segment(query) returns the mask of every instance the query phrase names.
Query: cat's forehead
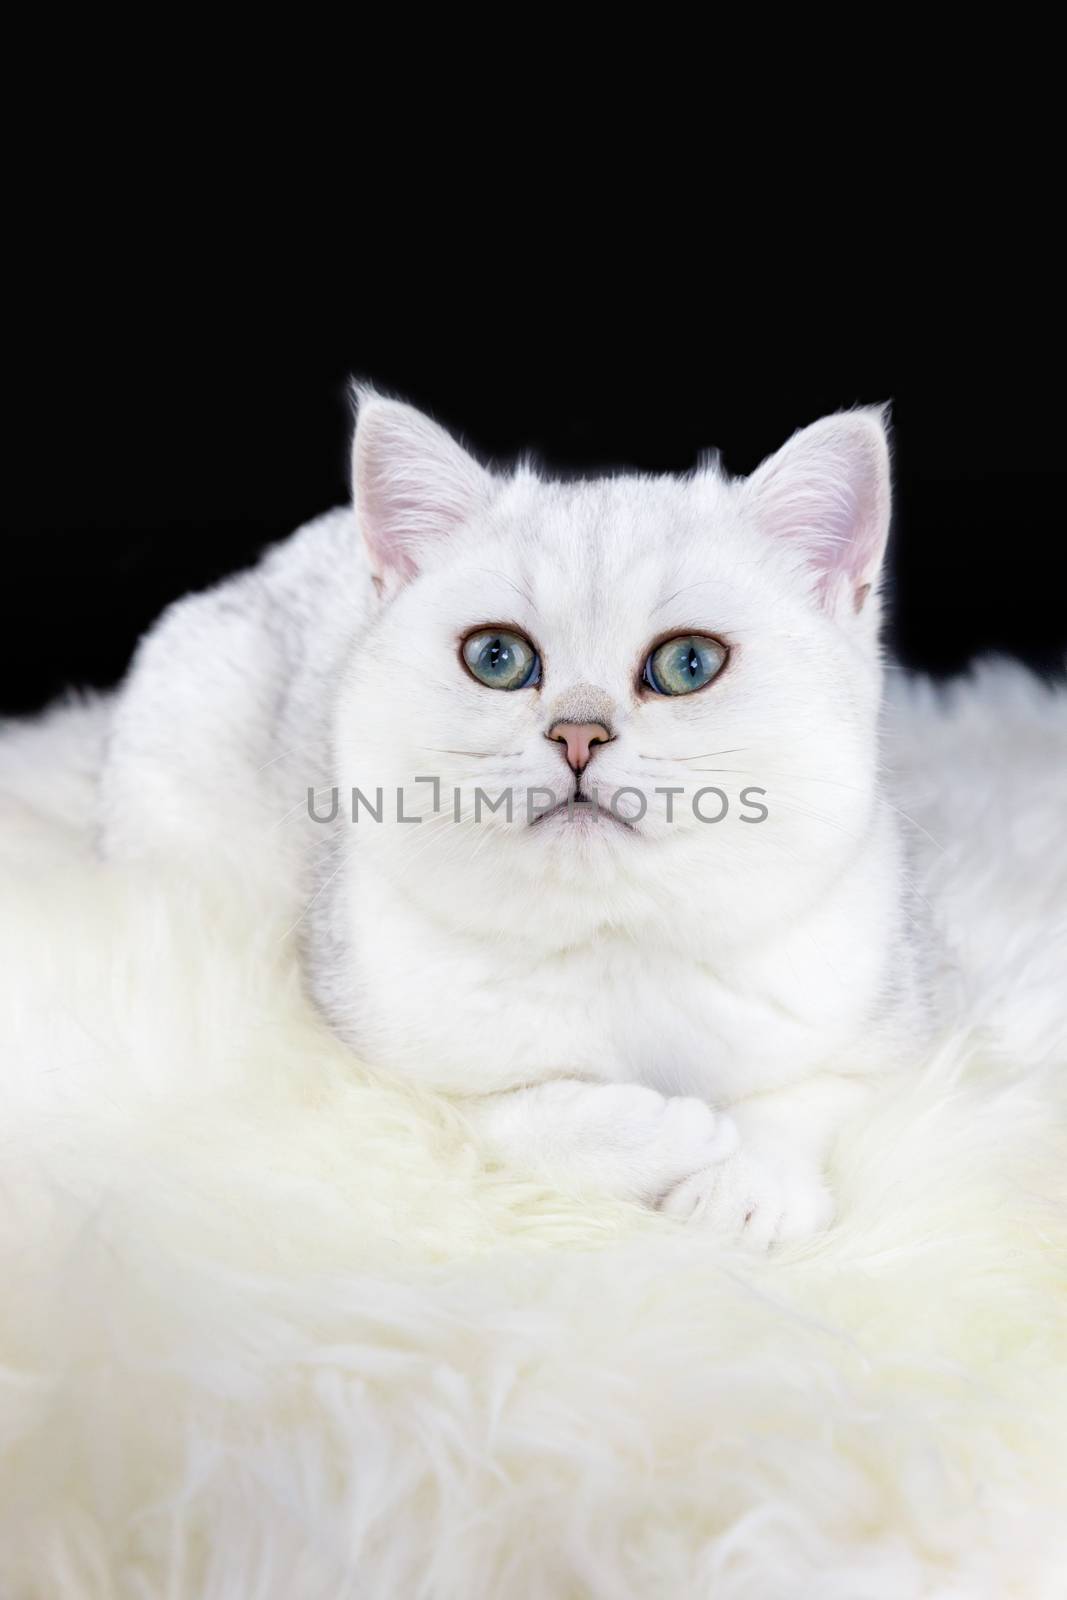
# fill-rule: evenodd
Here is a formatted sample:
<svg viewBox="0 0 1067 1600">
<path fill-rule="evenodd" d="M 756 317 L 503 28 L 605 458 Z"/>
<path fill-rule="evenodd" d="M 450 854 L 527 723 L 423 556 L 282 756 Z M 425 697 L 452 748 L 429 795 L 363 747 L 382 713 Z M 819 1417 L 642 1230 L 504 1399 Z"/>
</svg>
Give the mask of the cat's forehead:
<svg viewBox="0 0 1067 1600">
<path fill-rule="evenodd" d="M 688 478 L 624 475 L 571 482 L 518 481 L 500 497 L 499 508 L 502 519 L 517 531 L 536 530 L 542 543 L 574 549 L 576 541 L 608 554 L 634 544 L 646 547 L 670 544 L 672 533 L 681 528 L 693 528 L 730 502 L 732 488 L 715 474 L 700 474 Z"/>
<path fill-rule="evenodd" d="M 570 483 L 519 483 L 498 502 L 492 524 L 495 559 L 547 615 L 622 620 L 628 613 L 641 620 L 664 604 L 681 584 L 718 574 L 725 583 L 737 568 L 741 551 L 732 486 L 710 472 L 689 479 L 620 477 Z"/>
</svg>

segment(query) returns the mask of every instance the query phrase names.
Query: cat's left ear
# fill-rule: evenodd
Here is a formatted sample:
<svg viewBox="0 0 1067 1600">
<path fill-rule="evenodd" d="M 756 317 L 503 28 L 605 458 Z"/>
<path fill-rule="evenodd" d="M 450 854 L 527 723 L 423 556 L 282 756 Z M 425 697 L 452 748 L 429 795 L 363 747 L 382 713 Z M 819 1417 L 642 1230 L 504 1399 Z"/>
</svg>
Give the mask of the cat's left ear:
<svg viewBox="0 0 1067 1600">
<path fill-rule="evenodd" d="M 886 408 L 863 408 L 827 417 L 795 434 L 780 450 L 761 465 L 744 486 L 745 501 L 758 524 L 775 538 L 788 539 L 802 549 L 815 581 L 815 595 L 825 610 L 843 616 L 859 613 L 877 579 L 885 551 L 890 522 L 891 492 Z"/>
<path fill-rule="evenodd" d="M 353 502 L 378 586 L 393 588 L 414 576 L 428 553 L 474 515 L 490 499 L 493 478 L 447 432 L 415 408 L 365 389 L 356 391 L 358 410 L 352 457 Z"/>
</svg>

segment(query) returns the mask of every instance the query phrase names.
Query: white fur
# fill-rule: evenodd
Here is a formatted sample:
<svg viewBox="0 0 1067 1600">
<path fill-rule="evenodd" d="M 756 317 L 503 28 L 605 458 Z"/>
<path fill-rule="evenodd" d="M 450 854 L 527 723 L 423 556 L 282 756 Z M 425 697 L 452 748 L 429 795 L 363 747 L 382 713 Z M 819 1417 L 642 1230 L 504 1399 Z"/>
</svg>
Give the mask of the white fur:
<svg viewBox="0 0 1067 1600">
<path fill-rule="evenodd" d="M 1013 668 L 991 667 L 949 693 L 899 688 L 886 752 L 921 844 L 918 885 L 938 936 L 941 1040 L 887 1081 L 838 1143 L 833 1172 L 839 1219 L 824 1238 L 761 1259 L 635 1206 L 488 1169 L 455 1108 L 409 1079 L 369 1071 L 308 1007 L 271 864 L 258 876 L 239 860 L 202 882 L 182 866 L 100 864 L 84 846 L 86 774 L 107 708 L 71 711 L 0 736 L 0 1127 L 0 1594 L 13 1600 L 397 1600 L 551 1600 L 574 1593 L 600 1600 L 1060 1600 L 1067 1588 L 1067 1198 L 1063 778 L 1067 765 L 1066 701 Z"/>
<path fill-rule="evenodd" d="M 117 704 L 103 784 L 102 837 L 107 855 L 272 874 L 276 904 L 302 939 L 309 984 L 334 1029 L 374 1067 L 464 1097 L 485 1138 L 519 1169 L 649 1202 L 765 1246 L 824 1226 L 832 1211 L 821 1169 L 836 1128 L 868 1080 L 922 1032 L 898 817 L 878 784 L 879 649 L 876 585 L 889 518 L 888 450 L 879 412 L 848 412 L 805 429 L 744 483 L 707 468 L 684 480 L 623 477 L 582 484 L 545 483 L 527 468 L 492 476 L 428 419 L 395 402 L 363 396 L 354 450 L 354 513 L 337 512 L 302 531 L 252 573 L 172 608 L 145 642 Z M 604 722 L 614 738 L 597 749 L 584 780 L 621 804 L 631 826 L 571 819 L 475 814 L 475 791 L 569 795 L 573 776 L 547 732 L 559 720 Z M 732 653 L 722 676 L 701 693 L 670 700 L 642 687 L 641 666 L 655 639 L 695 630 L 720 636 Z M 458 659 L 461 637 L 486 622 L 516 626 L 538 644 L 544 667 L 537 688 L 502 694 L 473 681 Z M 721 787 L 734 811 L 719 825 L 698 821 L 690 799 L 706 787 Z M 328 830 L 306 815 L 307 787 L 341 793 L 341 815 Z M 346 799 L 354 789 L 387 798 L 383 823 L 351 822 Z M 742 821 L 742 796 L 766 793 L 766 820 Z M 433 813 L 429 776 L 440 780 L 444 803 Z M 659 790 L 678 789 L 673 822 Z M 687 1122 L 716 1122 L 708 1141 Z"/>
</svg>

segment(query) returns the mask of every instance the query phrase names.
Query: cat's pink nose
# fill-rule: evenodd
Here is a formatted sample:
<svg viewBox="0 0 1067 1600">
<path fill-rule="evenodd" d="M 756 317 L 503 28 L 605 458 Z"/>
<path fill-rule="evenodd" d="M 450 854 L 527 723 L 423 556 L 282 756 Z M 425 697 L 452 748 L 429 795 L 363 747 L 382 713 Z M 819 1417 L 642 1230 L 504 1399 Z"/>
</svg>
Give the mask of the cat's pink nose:
<svg viewBox="0 0 1067 1600">
<path fill-rule="evenodd" d="M 564 745 L 566 759 L 569 765 L 579 775 L 590 762 L 592 746 L 610 741 L 612 736 L 608 728 L 602 723 L 580 723 L 558 722 L 550 728 L 547 737 Z"/>
</svg>

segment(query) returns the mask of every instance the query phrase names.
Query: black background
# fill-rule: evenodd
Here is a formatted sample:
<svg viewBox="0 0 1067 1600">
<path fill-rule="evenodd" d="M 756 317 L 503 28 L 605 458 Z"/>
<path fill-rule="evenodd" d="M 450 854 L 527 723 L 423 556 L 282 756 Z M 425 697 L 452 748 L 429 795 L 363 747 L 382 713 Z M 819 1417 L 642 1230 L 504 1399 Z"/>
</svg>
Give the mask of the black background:
<svg viewBox="0 0 1067 1600">
<path fill-rule="evenodd" d="M 715 13 L 712 42 L 663 19 L 589 30 L 540 18 L 515 30 L 442 20 L 359 16 L 356 42 L 334 27 L 200 27 L 164 17 L 133 31 L 98 16 L 19 18 L 6 101 L 12 122 L 4 206 L 3 476 L 0 497 L 0 711 L 33 710 L 70 685 L 114 683 L 139 635 L 168 601 L 250 560 L 263 545 L 346 496 L 350 373 L 414 400 L 497 459 L 532 446 L 550 467 L 683 469 L 714 445 L 730 470 L 745 473 L 803 423 L 853 402 L 892 401 L 897 461 L 891 641 L 907 664 L 944 675 L 986 650 L 1011 650 L 1047 672 L 1061 668 L 1067 641 L 1062 507 L 1065 501 L 1061 70 L 1045 31 L 1003 17 L 967 33 L 872 18 L 870 35 L 782 19 Z"/>
<path fill-rule="evenodd" d="M 352 374 L 427 408 L 484 456 L 502 460 L 531 447 L 546 465 L 570 472 L 613 466 L 682 471 L 714 445 L 732 472 L 748 472 L 796 428 L 844 405 L 889 401 L 893 404 L 896 494 L 890 643 L 907 665 L 941 675 L 957 672 L 982 651 L 1011 651 L 1047 674 L 1061 670 L 1067 645 L 1062 510 L 1067 489 L 1058 320 L 1041 297 L 960 300 L 943 284 L 898 339 L 881 311 L 892 291 L 826 312 L 792 296 L 787 279 L 748 294 L 651 290 L 592 272 L 554 279 L 552 300 L 540 293 L 536 277 L 474 279 L 474 297 L 446 294 L 441 276 L 412 280 L 410 259 L 389 293 L 347 256 L 340 286 L 245 264 L 234 270 L 195 243 L 191 251 L 79 262 L 77 271 L 45 271 L 14 311 L 25 360 L 6 377 L 12 416 L 2 536 L 4 586 L 0 614 L 0 711 L 30 712 L 71 685 L 107 686 L 120 678 L 138 636 L 167 602 L 250 561 L 263 546 L 346 497 Z"/>
</svg>

